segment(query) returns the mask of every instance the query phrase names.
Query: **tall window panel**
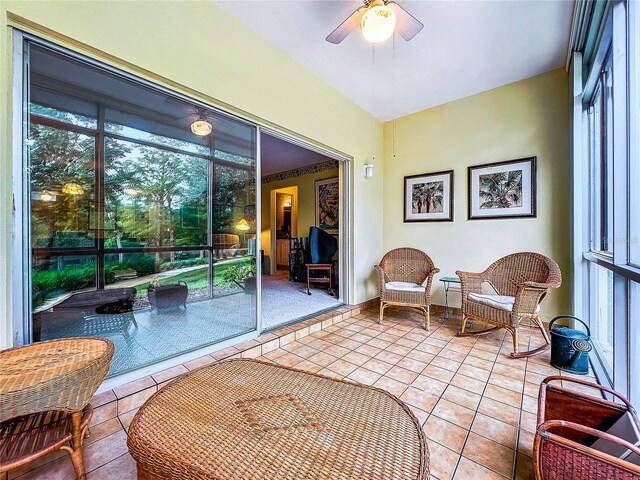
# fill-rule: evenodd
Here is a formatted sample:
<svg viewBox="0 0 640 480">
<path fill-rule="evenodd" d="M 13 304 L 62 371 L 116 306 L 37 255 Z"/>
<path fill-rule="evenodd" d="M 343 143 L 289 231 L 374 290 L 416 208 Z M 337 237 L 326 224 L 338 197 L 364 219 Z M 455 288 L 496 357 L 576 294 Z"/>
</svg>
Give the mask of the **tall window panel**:
<svg viewBox="0 0 640 480">
<path fill-rule="evenodd" d="M 256 330 L 256 228 L 255 207 L 256 185 L 256 127 L 145 83 L 62 52 L 27 41 L 24 49 L 30 72 L 28 92 L 29 129 L 25 144 L 28 154 L 28 208 L 31 266 L 29 342 L 93 334 L 113 340 L 116 350 L 109 375 L 115 375 Z M 210 124 L 210 133 L 191 129 L 196 120 Z"/>
<path fill-rule="evenodd" d="M 640 112 L 638 65 L 639 46 L 638 39 L 639 18 L 637 2 L 610 2 L 601 25 L 593 25 L 589 28 L 601 30 L 599 35 L 591 35 L 600 42 L 592 46 L 593 55 L 587 60 L 588 72 L 585 78 L 583 94 L 583 109 L 587 112 L 584 136 L 588 149 L 588 159 L 581 167 L 588 169 L 589 187 L 588 214 L 589 228 L 588 251 L 583 252 L 587 293 L 584 298 L 587 304 L 583 310 L 591 329 L 595 350 L 592 356 L 593 365 L 600 381 L 631 397 L 636 402 L 640 400 L 640 368 L 638 358 L 640 354 L 640 254 L 639 240 L 640 234 L 640 172 L 638 119 Z"/>
</svg>

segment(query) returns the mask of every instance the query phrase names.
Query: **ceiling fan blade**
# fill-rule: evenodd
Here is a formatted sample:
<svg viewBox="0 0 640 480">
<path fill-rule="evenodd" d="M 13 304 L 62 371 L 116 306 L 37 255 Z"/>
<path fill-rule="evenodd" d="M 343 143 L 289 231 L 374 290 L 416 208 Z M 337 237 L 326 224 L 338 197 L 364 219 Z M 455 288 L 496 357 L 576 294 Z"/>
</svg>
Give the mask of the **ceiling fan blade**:
<svg viewBox="0 0 640 480">
<path fill-rule="evenodd" d="M 338 44 L 344 40 L 348 34 L 360 25 L 361 19 L 367 9 L 365 6 L 361 6 L 355 11 L 331 33 L 326 37 L 326 41 L 334 44 Z"/>
<path fill-rule="evenodd" d="M 391 1 L 386 4 L 396 13 L 396 24 L 395 31 L 401 35 L 407 42 L 418 34 L 425 26 L 397 3 Z"/>
</svg>

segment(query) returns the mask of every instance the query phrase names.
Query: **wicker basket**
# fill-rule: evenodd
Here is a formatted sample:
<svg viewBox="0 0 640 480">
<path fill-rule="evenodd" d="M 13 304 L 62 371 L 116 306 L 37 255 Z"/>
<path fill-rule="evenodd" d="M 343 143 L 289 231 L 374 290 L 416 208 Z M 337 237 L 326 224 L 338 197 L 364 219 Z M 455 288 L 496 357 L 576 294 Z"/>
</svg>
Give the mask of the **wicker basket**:
<svg viewBox="0 0 640 480">
<path fill-rule="evenodd" d="M 634 423 L 640 428 L 636 412 L 627 399 L 611 389 L 582 380 L 566 377 L 552 376 L 546 378 L 541 384 L 539 398 L 537 430 L 534 443 L 534 461 L 537 480 L 592 480 L 596 479 L 609 480 L 640 480 L 640 467 L 589 447 L 596 439 L 601 438 L 622 446 L 640 455 L 640 450 L 627 442 L 605 432 L 628 411 Z M 612 395 L 622 403 L 615 403 L 560 386 L 560 381 L 590 387 Z"/>
</svg>

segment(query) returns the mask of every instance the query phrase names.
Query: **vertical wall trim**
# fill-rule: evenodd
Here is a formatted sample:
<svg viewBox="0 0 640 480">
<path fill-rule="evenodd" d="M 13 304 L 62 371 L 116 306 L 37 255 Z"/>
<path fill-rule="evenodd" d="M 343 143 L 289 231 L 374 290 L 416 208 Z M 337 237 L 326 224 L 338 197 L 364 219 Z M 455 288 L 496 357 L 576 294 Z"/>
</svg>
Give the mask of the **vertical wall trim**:
<svg viewBox="0 0 640 480">
<path fill-rule="evenodd" d="M 572 139 L 570 144 L 571 152 L 571 188 L 572 194 L 571 217 L 571 269 L 570 276 L 572 280 L 571 289 L 573 315 L 584 319 L 587 306 L 584 301 L 585 282 L 584 278 L 585 272 L 583 256 L 588 240 L 584 235 L 584 226 L 588 221 L 585 208 L 588 203 L 588 191 L 585 179 L 587 169 L 585 163 L 588 157 L 584 151 L 585 144 L 583 134 L 585 130 L 583 124 L 583 95 L 582 56 L 581 52 L 574 52 L 570 69 L 571 92 L 572 100 L 571 131 Z"/>
<path fill-rule="evenodd" d="M 24 147 L 24 141 L 28 132 L 27 106 L 28 100 L 28 54 L 25 50 L 25 44 L 22 32 L 14 29 L 12 38 L 13 44 L 12 66 L 13 70 L 12 87 L 12 177 L 12 193 L 11 258 L 7 258 L 7 267 L 11 269 L 11 282 L 5 288 L 7 299 L 7 321 L 12 323 L 6 328 L 12 333 L 8 340 L 11 346 L 18 346 L 28 342 L 30 337 L 30 309 L 28 292 L 30 283 L 30 252 L 28 248 L 29 238 L 28 227 L 30 223 L 25 205 L 28 200 L 28 184 L 27 151 Z"/>
<path fill-rule="evenodd" d="M 255 143 L 256 151 L 255 186 L 256 220 L 256 226 L 255 230 L 256 234 L 255 250 L 256 262 L 256 329 L 259 336 L 262 332 L 263 328 L 262 319 L 262 258 L 261 253 L 262 249 L 261 242 L 261 234 L 262 230 L 261 213 L 262 209 L 261 194 L 262 187 L 261 176 L 261 126 L 256 126 L 255 130 L 256 139 Z"/>
</svg>

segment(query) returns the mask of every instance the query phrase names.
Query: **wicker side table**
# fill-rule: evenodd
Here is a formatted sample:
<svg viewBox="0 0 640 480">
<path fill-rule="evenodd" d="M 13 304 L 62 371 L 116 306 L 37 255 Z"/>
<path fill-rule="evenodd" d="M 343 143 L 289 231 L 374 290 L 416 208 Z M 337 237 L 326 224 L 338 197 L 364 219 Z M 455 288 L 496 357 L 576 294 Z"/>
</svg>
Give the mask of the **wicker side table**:
<svg viewBox="0 0 640 480">
<path fill-rule="evenodd" d="M 89 432 L 88 428 L 93 412 L 89 403 L 93 395 L 107 374 L 114 349 L 113 344 L 108 340 L 96 337 L 82 337 L 41 342 L 0 351 L 0 453 L 0 475 L 53 451 L 64 450 L 69 454 L 78 478 L 86 479 L 83 455 L 83 441 Z"/>
<path fill-rule="evenodd" d="M 154 394 L 138 411 L 129 428 L 128 449 L 137 463 L 138 480 L 215 479 L 283 480 L 288 479 L 323 480 L 427 480 L 429 476 L 429 459 L 426 439 L 418 421 L 407 406 L 391 394 L 379 389 L 254 360 L 238 359 L 213 364 L 191 372 L 177 379 Z"/>
</svg>

